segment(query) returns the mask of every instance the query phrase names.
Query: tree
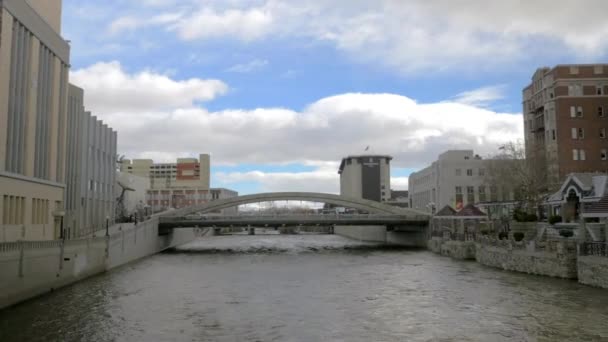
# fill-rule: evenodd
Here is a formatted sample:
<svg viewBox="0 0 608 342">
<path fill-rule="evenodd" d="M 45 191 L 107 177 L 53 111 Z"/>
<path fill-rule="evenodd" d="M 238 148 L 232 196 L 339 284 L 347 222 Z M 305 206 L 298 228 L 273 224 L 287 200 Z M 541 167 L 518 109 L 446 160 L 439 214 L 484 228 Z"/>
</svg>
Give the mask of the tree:
<svg viewBox="0 0 608 342">
<path fill-rule="evenodd" d="M 532 157 L 526 157 L 525 148 L 521 141 L 507 143 L 499 148 L 500 152 L 495 155 L 490 157 L 486 164 L 487 170 L 485 177 L 485 183 L 496 189 L 510 189 L 513 193 L 513 199 L 518 202 L 520 206 L 530 212 L 535 213 L 539 207 L 547 190 L 547 182 L 545 170 L 542 167 L 542 161 Z"/>
</svg>

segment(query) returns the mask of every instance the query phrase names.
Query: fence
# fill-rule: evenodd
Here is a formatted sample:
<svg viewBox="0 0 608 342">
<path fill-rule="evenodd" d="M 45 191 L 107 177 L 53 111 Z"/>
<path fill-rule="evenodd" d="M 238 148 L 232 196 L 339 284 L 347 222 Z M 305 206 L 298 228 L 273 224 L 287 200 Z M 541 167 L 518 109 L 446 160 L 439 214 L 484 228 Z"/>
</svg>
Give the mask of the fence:
<svg viewBox="0 0 608 342">
<path fill-rule="evenodd" d="M 587 242 L 585 243 L 581 243 L 579 249 L 579 256 L 597 256 L 608 257 L 608 244 L 601 242 Z"/>
</svg>

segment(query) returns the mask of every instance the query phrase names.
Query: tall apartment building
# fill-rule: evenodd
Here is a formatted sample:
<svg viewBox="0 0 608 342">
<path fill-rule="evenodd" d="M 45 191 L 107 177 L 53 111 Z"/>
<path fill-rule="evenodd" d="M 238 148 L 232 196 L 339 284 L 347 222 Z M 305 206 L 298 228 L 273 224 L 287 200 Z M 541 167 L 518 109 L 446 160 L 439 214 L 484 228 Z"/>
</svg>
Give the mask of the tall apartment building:
<svg viewBox="0 0 608 342">
<path fill-rule="evenodd" d="M 490 202 L 509 201 L 513 199 L 513 193 L 509 190 L 487 185 L 485 179 L 488 166 L 487 162 L 470 150 L 450 150 L 441 154 L 438 159 L 429 166 L 410 175 L 408 181 L 409 196 L 411 208 L 432 213 L 437 211 L 448 205 L 458 210 L 469 204 L 474 204 Z"/>
<path fill-rule="evenodd" d="M 180 208 L 204 204 L 216 200 L 230 198 L 238 196 L 238 192 L 232 190 L 221 188 L 204 189 L 193 187 L 185 187 L 183 188 L 177 188 L 155 189 L 148 190 L 146 197 L 147 201 L 146 204 L 150 206 L 153 212 L 163 211 L 169 208 Z M 234 207 L 232 208 L 224 209 L 218 212 L 227 215 L 233 215 L 238 212 L 238 208 Z"/>
<path fill-rule="evenodd" d="M 61 0 L 0 0 L 0 241 L 53 239 L 59 237 L 64 204 L 66 141 L 66 106 L 68 89 L 69 45 L 60 35 L 61 17 Z"/>
<path fill-rule="evenodd" d="M 608 64 L 596 64 L 594 65 L 559 65 L 552 68 L 545 67 L 537 70 L 532 77 L 532 83 L 523 89 L 523 106 L 526 150 L 527 158 L 533 158 L 542 170 L 546 170 L 549 191 L 556 191 L 568 173 L 593 172 L 608 172 Z"/>
<path fill-rule="evenodd" d="M 149 177 L 152 189 L 161 189 L 191 187 L 200 188 L 204 190 L 208 190 L 210 186 L 210 156 L 207 154 L 200 154 L 199 159 L 191 158 L 179 158 L 176 163 L 154 163 L 153 160 L 147 159 L 124 160 L 121 164 L 120 171 L 142 177 Z"/>
<path fill-rule="evenodd" d="M 115 197 L 117 138 L 117 133 L 90 113 L 85 111 L 83 103 L 83 90 L 70 84 L 68 94 L 68 134 L 66 194 L 66 214 L 64 224 L 66 238 L 71 238 L 88 236 L 94 232 L 103 229 L 106 224 L 113 224 L 115 215 Z"/>
<path fill-rule="evenodd" d="M 360 155 L 356 156 L 349 156 L 342 159 L 338 172 L 340 176 L 340 195 L 371 200 L 381 202 L 387 201 L 391 198 L 390 183 L 390 166 L 391 156 L 383 155 Z"/>
</svg>

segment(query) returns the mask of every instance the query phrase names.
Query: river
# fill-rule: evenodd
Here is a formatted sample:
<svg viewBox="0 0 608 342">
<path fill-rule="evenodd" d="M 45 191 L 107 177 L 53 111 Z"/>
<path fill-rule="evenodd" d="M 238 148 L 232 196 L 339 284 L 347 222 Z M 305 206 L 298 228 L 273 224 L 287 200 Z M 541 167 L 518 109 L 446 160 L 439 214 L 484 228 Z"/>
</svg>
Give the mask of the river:
<svg viewBox="0 0 608 342">
<path fill-rule="evenodd" d="M 0 341 L 327 341 L 608 341 L 608 291 L 584 286 L 575 282 L 507 272 L 485 267 L 473 262 L 460 262 L 419 250 L 386 249 L 329 235 L 306 235 L 302 236 L 233 236 L 201 239 L 190 244 L 180 251 L 160 254 L 54 292 L 0 312 Z"/>
</svg>

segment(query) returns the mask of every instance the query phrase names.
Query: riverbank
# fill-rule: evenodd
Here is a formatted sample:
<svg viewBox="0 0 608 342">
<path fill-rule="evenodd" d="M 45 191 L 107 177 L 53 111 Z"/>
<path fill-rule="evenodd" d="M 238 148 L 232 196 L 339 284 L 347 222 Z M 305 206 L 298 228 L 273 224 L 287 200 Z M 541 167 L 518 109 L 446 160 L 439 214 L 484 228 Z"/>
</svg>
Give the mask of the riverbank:
<svg viewBox="0 0 608 342">
<path fill-rule="evenodd" d="M 79 281 L 94 275 L 105 272 L 131 262 L 160 252 L 166 249 L 192 241 L 196 236 L 196 229 L 176 229 L 172 234 L 165 236 L 158 236 L 158 217 L 154 217 L 146 221 L 142 222 L 136 226 L 128 226 L 123 229 L 115 228 L 110 236 L 65 241 L 59 240 L 52 241 L 0 243 L 0 309 L 4 308 Z"/>
<path fill-rule="evenodd" d="M 379 341 L 497 341 L 597 341 L 608 339 L 607 310 L 608 292 L 561 279 L 505 272 L 478 264 L 440 257 L 424 250 L 357 247 L 368 244 L 331 235 L 269 236 L 245 236 L 215 237 L 195 240 L 186 251 L 159 254 L 121 268 L 93 277 L 61 290 L 0 312 L 0 338 L 1 342 L 40 341 L 346 341 L 358 342 Z M 260 247 L 255 250 L 244 248 L 243 244 Z"/>
<path fill-rule="evenodd" d="M 577 245 L 576 241 L 565 239 L 555 239 L 541 242 L 529 241 L 497 240 L 484 236 L 474 241 L 458 241 L 446 239 L 439 237 L 432 237 L 427 244 L 427 248 L 434 253 L 462 260 L 474 260 L 483 265 L 504 270 L 536 275 L 577 280 L 582 284 L 608 289 L 608 255 L 606 255 L 606 243 L 589 243 Z M 598 253 L 590 252 L 585 249 L 596 249 Z"/>
</svg>

